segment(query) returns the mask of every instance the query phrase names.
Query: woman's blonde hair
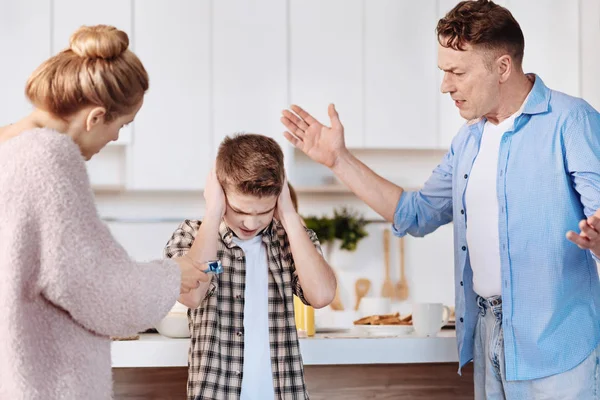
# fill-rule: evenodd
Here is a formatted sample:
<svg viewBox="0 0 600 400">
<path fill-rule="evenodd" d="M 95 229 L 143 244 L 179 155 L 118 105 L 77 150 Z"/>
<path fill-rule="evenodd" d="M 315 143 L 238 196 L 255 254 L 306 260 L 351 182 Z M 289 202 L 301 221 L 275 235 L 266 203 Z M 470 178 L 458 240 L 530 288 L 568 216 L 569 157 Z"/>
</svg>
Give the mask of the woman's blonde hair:
<svg viewBox="0 0 600 400">
<path fill-rule="evenodd" d="M 97 25 L 81 27 L 71 35 L 69 47 L 42 63 L 33 73 L 28 80 L 25 91 L 26 95 L 34 106 L 51 113 L 60 118 L 66 118 L 83 108 L 89 106 L 97 106 L 106 108 L 106 122 L 115 118 L 132 112 L 142 99 L 149 86 L 148 74 L 138 57 L 128 49 L 129 39 L 126 33 L 111 26 Z"/>
</svg>

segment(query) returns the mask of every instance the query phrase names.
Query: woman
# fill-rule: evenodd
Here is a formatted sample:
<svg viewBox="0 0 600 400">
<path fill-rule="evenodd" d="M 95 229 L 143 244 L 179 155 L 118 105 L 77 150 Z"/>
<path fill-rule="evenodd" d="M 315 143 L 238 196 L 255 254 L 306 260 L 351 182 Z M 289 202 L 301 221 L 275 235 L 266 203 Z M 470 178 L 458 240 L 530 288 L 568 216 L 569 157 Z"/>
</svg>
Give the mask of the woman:
<svg viewBox="0 0 600 400">
<path fill-rule="evenodd" d="M 117 139 L 121 127 L 131 122 L 142 105 L 144 95 L 148 87 L 148 76 L 139 59 L 128 49 L 128 36 L 112 26 L 81 27 L 72 35 L 69 48 L 44 62 L 32 75 L 26 84 L 26 94 L 35 108 L 29 116 L 0 130 L 0 312 L 3 322 L 0 326 L 0 399 L 106 399 L 112 396 L 110 336 L 128 335 L 150 327 L 166 315 L 180 294 L 197 287 L 207 276 L 188 258 L 141 263 L 132 261 L 98 217 L 84 161 L 88 160 L 109 142 Z"/>
</svg>

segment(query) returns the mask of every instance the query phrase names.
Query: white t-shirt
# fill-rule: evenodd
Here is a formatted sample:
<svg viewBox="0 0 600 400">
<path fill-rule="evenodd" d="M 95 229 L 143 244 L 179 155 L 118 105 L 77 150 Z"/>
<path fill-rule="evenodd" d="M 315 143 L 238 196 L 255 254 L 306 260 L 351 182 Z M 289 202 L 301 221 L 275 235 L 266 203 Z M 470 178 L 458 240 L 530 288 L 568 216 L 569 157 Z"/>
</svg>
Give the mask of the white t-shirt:
<svg viewBox="0 0 600 400">
<path fill-rule="evenodd" d="M 241 395 L 240 400 L 274 400 L 274 390 L 271 363 L 269 331 L 268 306 L 268 268 L 266 247 L 262 240 L 262 236 L 260 235 L 248 240 L 242 240 L 234 237 L 233 241 L 243 250 L 246 258 L 246 269 L 244 315 L 244 360 Z"/>
<path fill-rule="evenodd" d="M 521 109 L 505 120 L 495 125 L 486 120 L 478 154 L 473 164 L 465 195 L 465 201 L 467 221 L 466 237 L 469 249 L 469 254 L 473 275 L 473 286 L 476 293 L 485 298 L 501 294 L 501 263 L 499 249 L 499 209 L 497 195 L 497 177 L 500 142 L 505 132 L 512 130 L 515 118 L 522 113 L 522 105 Z"/>
</svg>

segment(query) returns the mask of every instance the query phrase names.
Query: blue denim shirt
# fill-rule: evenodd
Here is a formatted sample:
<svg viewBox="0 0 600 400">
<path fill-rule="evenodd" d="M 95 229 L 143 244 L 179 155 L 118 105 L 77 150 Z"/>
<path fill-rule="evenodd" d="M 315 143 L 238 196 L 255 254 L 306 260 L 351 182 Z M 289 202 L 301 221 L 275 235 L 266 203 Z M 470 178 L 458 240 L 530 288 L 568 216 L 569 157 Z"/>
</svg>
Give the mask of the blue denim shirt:
<svg viewBox="0 0 600 400">
<path fill-rule="evenodd" d="M 579 232 L 578 222 L 600 209 L 600 114 L 584 101 L 547 88 L 539 77 L 535 76 L 535 83 L 520 115 L 514 122 L 514 128 L 503 135 L 500 146 L 496 183 L 498 203 L 505 357 L 507 380 L 529 380 L 567 371 L 585 359 L 600 342 L 600 283 L 595 261 L 590 251 L 580 249 L 565 237 L 568 230 Z M 463 125 L 454 140 L 449 151 L 420 191 L 402 193 L 394 217 L 394 234 L 399 235 L 423 236 L 450 222 L 454 222 L 455 272 L 457 336 L 460 367 L 472 360 L 477 308 L 466 236 L 469 212 L 465 207 L 465 193 L 473 163 L 478 153 L 485 119 Z"/>
</svg>

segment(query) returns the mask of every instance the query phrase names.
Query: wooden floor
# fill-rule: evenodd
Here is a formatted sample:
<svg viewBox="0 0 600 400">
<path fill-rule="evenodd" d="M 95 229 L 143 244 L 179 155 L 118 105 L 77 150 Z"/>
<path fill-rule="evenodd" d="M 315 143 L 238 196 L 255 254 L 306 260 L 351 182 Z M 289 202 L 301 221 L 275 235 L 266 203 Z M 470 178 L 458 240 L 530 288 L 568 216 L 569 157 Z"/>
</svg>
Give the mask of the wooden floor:
<svg viewBox="0 0 600 400">
<path fill-rule="evenodd" d="M 414 364 L 380 365 L 324 366 L 305 366 L 305 372 L 307 385 L 311 400 L 361 400 L 366 399 L 393 400 L 461 400 L 474 399 L 472 364 L 464 368 L 462 376 L 457 375 L 457 364 Z M 187 368 L 121 368 L 113 370 L 115 400 L 176 400 L 185 399 L 186 393 Z"/>
</svg>

